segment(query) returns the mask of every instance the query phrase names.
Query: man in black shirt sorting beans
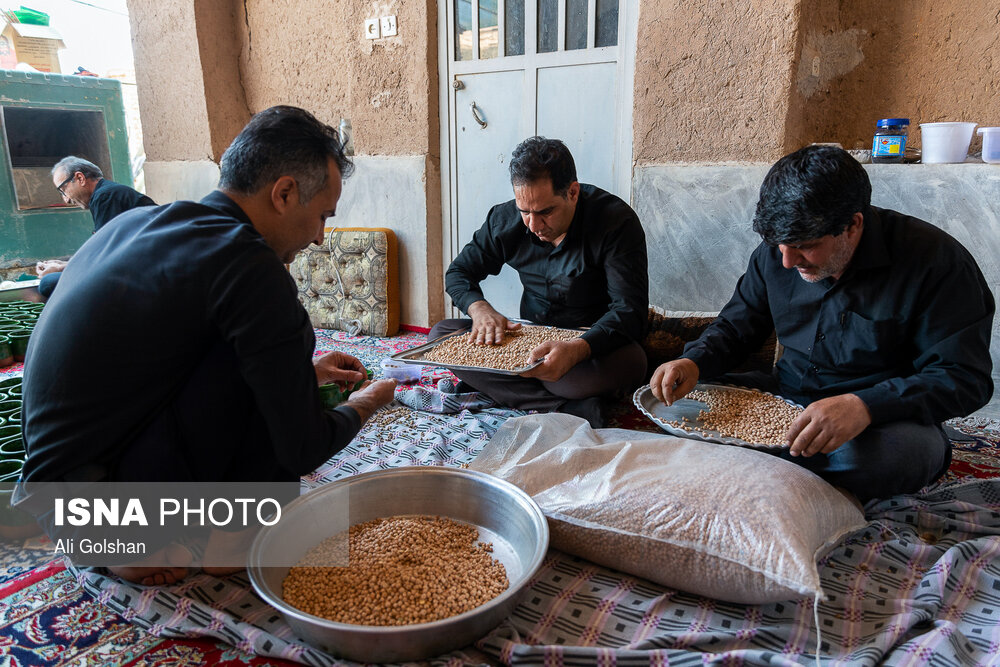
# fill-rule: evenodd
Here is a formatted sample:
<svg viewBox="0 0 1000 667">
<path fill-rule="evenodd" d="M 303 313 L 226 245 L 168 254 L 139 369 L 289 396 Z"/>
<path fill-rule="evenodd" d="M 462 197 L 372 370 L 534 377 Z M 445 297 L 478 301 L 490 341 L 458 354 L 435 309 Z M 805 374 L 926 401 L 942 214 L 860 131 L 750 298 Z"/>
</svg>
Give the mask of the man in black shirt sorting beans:
<svg viewBox="0 0 1000 667">
<path fill-rule="evenodd" d="M 311 243 L 322 243 L 326 220 L 335 214 L 343 180 L 353 169 L 334 130 L 300 108 L 279 105 L 257 113 L 221 157 L 219 189 L 200 200 L 129 210 L 88 240 L 74 257 L 35 327 L 25 361 L 23 419 L 27 456 L 21 480 L 28 484 L 62 482 L 295 482 L 347 445 L 377 409 L 392 400 L 396 382 L 382 379 L 363 387 L 334 409 L 324 408 L 318 386 L 330 382 L 352 385 L 366 379 L 362 362 L 340 351 L 314 358 L 315 333 L 285 265 Z M 172 542 L 143 561 L 111 568 L 121 577 L 145 584 L 171 584 L 187 574 L 190 554 Z M 239 553 L 246 535 L 213 527 L 205 549 L 205 563 L 222 562 Z M 45 508 L 38 521 L 51 533 L 52 509 Z M 31 496 L 14 499 L 32 510 Z"/>
<path fill-rule="evenodd" d="M 730 301 L 700 338 L 688 344 L 680 358 L 660 366 L 651 377 L 653 394 L 668 405 L 687 394 L 701 378 L 717 378 L 733 368 L 774 330 L 785 349 L 772 374 L 744 374 L 734 381 L 774 392 L 807 406 L 788 431 L 782 457 L 808 468 L 865 501 L 915 491 L 940 477 L 950 465 L 950 444 L 939 425 L 945 419 L 966 415 L 986 404 L 992 395 L 990 340 L 995 301 L 974 258 L 953 238 L 928 222 L 870 205 L 871 185 L 865 168 L 840 148 L 812 146 L 786 156 L 772 167 L 762 185 L 753 225 L 764 241 L 755 249 Z"/>
<path fill-rule="evenodd" d="M 647 319 L 648 299 L 647 259 L 644 233 L 635 212 L 623 200 L 594 186 L 578 183 L 573 157 L 561 141 L 532 136 L 520 144 L 511 155 L 510 172 L 515 199 L 492 207 L 485 222 L 446 271 L 446 288 L 455 305 L 472 318 L 440 321 L 430 332 L 431 339 L 471 326 L 470 341 L 483 345 L 502 344 L 506 332 L 521 327 L 487 303 L 479 284 L 488 275 L 497 275 L 506 263 L 517 271 L 524 289 L 520 305 L 520 317 L 535 323 L 560 327 L 590 327 L 578 339 L 543 342 L 531 351 L 531 359 L 545 362 L 517 377 L 485 372 L 461 371 L 455 374 L 465 383 L 509 407 L 572 413 L 600 426 L 600 397 L 621 395 L 634 389 L 645 378 L 646 358 L 640 345 Z"/>
</svg>

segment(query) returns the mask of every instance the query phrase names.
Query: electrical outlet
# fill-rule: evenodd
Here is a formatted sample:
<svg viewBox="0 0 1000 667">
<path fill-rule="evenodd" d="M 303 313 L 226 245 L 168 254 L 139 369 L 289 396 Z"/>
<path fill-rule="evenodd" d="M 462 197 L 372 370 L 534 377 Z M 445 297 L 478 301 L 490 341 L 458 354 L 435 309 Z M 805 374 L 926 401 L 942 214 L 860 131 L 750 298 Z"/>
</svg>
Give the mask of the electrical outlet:
<svg viewBox="0 0 1000 667">
<path fill-rule="evenodd" d="M 397 36 L 397 30 L 396 15 L 391 15 L 389 16 L 384 16 L 380 18 L 381 34 L 384 37 Z"/>
<path fill-rule="evenodd" d="M 366 39 L 376 39 L 380 37 L 380 22 L 378 18 L 372 18 L 370 19 L 366 19 L 364 26 L 364 30 Z"/>
</svg>

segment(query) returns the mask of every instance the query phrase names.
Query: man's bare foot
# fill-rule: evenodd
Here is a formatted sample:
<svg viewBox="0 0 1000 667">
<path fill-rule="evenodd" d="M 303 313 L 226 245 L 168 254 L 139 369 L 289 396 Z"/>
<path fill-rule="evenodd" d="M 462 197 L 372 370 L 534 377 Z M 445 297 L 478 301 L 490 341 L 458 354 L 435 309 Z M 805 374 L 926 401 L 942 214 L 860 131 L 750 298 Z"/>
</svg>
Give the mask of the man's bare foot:
<svg viewBox="0 0 1000 667">
<path fill-rule="evenodd" d="M 122 579 L 147 586 L 162 585 L 171 585 L 180 581 L 188 575 L 188 567 L 193 563 L 193 557 L 190 551 L 181 545 L 172 543 L 146 558 L 128 565 L 109 567 L 109 571 Z M 148 565 L 154 563 L 166 563 L 161 565 Z"/>
<path fill-rule="evenodd" d="M 247 555 L 250 545 L 256 533 L 256 528 L 252 528 L 237 532 L 229 532 L 213 529 L 210 533 L 204 554 L 202 570 L 206 573 L 215 576 L 224 576 L 245 571 Z"/>
</svg>

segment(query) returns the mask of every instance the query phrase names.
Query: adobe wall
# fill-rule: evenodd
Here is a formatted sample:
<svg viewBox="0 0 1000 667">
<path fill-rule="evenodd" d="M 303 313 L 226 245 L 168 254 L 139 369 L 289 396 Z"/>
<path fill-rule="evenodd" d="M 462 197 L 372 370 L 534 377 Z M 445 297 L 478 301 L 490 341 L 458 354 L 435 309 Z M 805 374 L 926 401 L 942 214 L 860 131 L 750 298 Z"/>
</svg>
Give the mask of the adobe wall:
<svg viewBox="0 0 1000 667">
<path fill-rule="evenodd" d="M 173 0 L 168 2 L 147 3 L 140 0 L 127 0 L 129 14 L 145 150 L 148 161 L 175 160 L 193 161 L 211 159 L 212 152 L 204 90 L 202 62 L 199 51 L 193 47 L 199 43 L 192 1 Z"/>
<path fill-rule="evenodd" d="M 800 121 L 795 130 L 795 140 L 803 145 L 812 141 L 836 141 L 848 148 L 870 148 L 876 120 L 887 117 L 910 117 L 910 145 L 920 146 L 919 122 L 969 121 L 988 126 L 1000 126 L 1000 8 L 995 3 L 954 0 L 913 0 L 897 3 L 874 3 L 863 0 L 830 3 L 819 0 L 804 0 L 801 51 L 791 105 Z M 975 135 L 971 151 L 980 150 L 981 142 Z M 810 75 L 814 67 L 820 75 Z"/>
<path fill-rule="evenodd" d="M 268 0 L 165 0 L 154 4 L 129 0 L 140 104 L 146 134 L 148 192 L 159 202 L 199 198 L 216 187 L 221 154 L 253 113 L 276 104 L 291 104 L 311 110 L 321 121 L 338 127 L 342 118 L 351 120 L 358 170 L 345 184 L 345 193 L 335 223 L 339 226 L 389 227 L 401 239 L 401 273 L 404 277 L 401 323 L 428 327 L 444 315 L 437 93 L 436 3 L 423 1 L 305 0 L 293 3 Z M 396 14 L 399 35 L 377 40 L 363 39 L 364 18 Z"/>
<path fill-rule="evenodd" d="M 682 0 L 666 2 L 640 1 L 635 70 L 633 126 L 634 130 L 633 158 L 636 164 L 688 161 L 768 160 L 782 151 L 799 22 L 799 0 L 778 0 L 772 3 L 737 3 L 714 0 Z"/>
<path fill-rule="evenodd" d="M 912 117 L 911 145 L 920 145 L 918 121 L 959 119 L 1000 126 L 999 15 L 984 2 L 915 0 L 891 5 L 860 0 L 777 0 L 747 3 L 719 0 L 629 0 L 638 4 L 639 14 L 633 93 L 633 204 L 649 212 L 643 221 L 652 234 L 663 234 L 679 209 L 666 205 L 650 184 L 679 165 L 691 202 L 714 201 L 737 188 L 754 189 L 760 170 L 785 153 L 814 141 L 836 141 L 848 148 L 869 147 L 876 119 L 894 114 Z M 159 201 L 199 197 L 216 185 L 218 156 L 252 112 L 280 102 L 305 106 L 329 124 L 351 119 L 360 172 L 344 189 L 360 188 L 338 214 L 337 225 L 384 226 L 396 230 L 405 247 L 403 323 L 428 326 L 444 314 L 441 194 L 438 82 L 437 0 L 163 0 L 155 4 L 129 0 L 148 160 L 148 190 Z M 365 18 L 396 14 L 399 36 L 364 40 Z M 397 187 L 416 178 L 418 189 Z"/>
<path fill-rule="evenodd" d="M 303 0 L 293 3 L 276 3 L 271 0 L 247 0 L 237 28 L 241 39 L 240 64 L 246 98 L 251 109 L 258 110 L 278 103 L 293 103 L 313 111 L 323 121 L 336 125 L 342 117 L 351 119 L 356 153 L 363 155 L 427 155 L 432 140 L 436 144 L 438 134 L 430 120 L 436 118 L 436 48 L 436 7 L 427 1 Z M 399 35 L 375 40 L 364 39 L 363 22 L 367 17 L 396 14 Z"/>
<path fill-rule="evenodd" d="M 875 3 L 868 0 L 780 0 L 770 3 L 735 3 L 722 0 L 656 1 L 641 0 L 634 88 L 634 160 L 638 165 L 675 162 L 770 161 L 811 142 L 839 142 L 846 148 L 870 148 L 876 120 L 886 117 L 911 117 L 910 145 L 920 146 L 919 122 L 962 120 L 993 126 L 1000 125 L 1000 14 L 993 3 L 952 0 L 913 0 L 897 3 Z M 981 143 L 974 138 L 973 153 Z"/>
</svg>

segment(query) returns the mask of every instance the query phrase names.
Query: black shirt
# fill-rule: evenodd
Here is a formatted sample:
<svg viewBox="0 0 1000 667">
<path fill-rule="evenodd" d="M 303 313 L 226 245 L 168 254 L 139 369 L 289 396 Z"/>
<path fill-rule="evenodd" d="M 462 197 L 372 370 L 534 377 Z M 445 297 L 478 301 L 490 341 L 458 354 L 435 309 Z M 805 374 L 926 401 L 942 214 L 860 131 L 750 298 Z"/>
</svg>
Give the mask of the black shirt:
<svg viewBox="0 0 1000 667">
<path fill-rule="evenodd" d="M 23 481 L 57 481 L 70 471 L 89 463 L 106 464 L 161 411 L 210 350 L 221 342 L 230 345 L 239 361 L 240 373 L 265 421 L 277 460 L 287 470 L 304 475 L 348 443 L 360 428 L 358 413 L 347 407 L 323 411 L 311 358 L 316 339 L 308 315 L 297 299 L 296 286 L 281 261 L 233 201 L 217 190 L 198 203 L 183 200 L 167 206 L 132 209 L 93 235 L 74 256 L 35 327 L 25 361 L 23 409 L 24 435 L 28 452 Z"/>
<path fill-rule="evenodd" d="M 968 414 L 988 403 L 992 393 L 990 342 L 994 305 L 992 294 L 975 260 L 960 243 L 940 229 L 924 221 L 889 210 L 872 207 L 865 216 L 862 236 L 849 264 L 839 280 L 828 279 L 811 284 L 801 279 L 795 269 L 784 269 L 779 249 L 762 244 L 752 253 L 747 272 L 740 278 L 733 296 L 720 315 L 698 340 L 688 344 L 682 356 L 696 362 L 703 378 L 717 377 L 740 361 L 774 329 L 785 350 L 776 368 L 782 394 L 803 403 L 838 394 L 855 393 L 867 406 L 875 424 L 903 420 L 933 423 Z"/>
<path fill-rule="evenodd" d="M 563 327 L 592 327 L 581 336 L 589 343 L 592 355 L 599 356 L 633 341 L 641 341 L 648 318 L 648 282 L 645 237 L 636 213 L 621 199 L 592 185 L 582 185 L 574 216 L 563 241 L 557 246 L 539 239 L 526 228 L 514 200 L 494 206 L 489 213 L 486 221 L 452 263 L 446 274 L 446 288 L 455 305 L 465 313 L 473 302 L 485 299 L 478 283 L 489 275 L 498 275 L 505 263 L 517 270 L 524 289 L 520 305 L 520 317 L 539 324 Z"/>
<path fill-rule="evenodd" d="M 95 232 L 112 219 L 123 212 L 139 206 L 155 206 L 156 204 L 151 198 L 127 186 L 105 179 L 101 179 L 94 188 L 88 206 L 93 218 Z"/>
</svg>

